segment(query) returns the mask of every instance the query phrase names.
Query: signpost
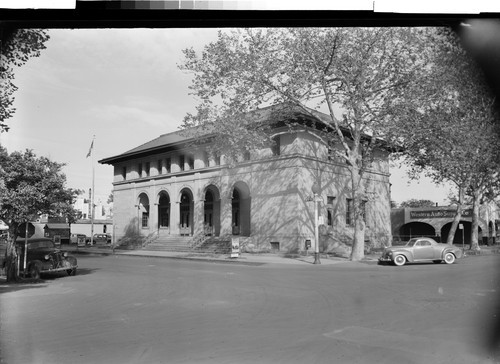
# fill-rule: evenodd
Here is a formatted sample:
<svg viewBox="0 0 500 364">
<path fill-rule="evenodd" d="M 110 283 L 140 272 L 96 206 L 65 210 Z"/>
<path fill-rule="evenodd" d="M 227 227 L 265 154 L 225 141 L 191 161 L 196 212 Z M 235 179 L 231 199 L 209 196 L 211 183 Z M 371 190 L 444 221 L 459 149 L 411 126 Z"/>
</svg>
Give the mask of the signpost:
<svg viewBox="0 0 500 364">
<path fill-rule="evenodd" d="M 231 253 L 230 257 L 233 258 L 237 258 L 239 257 L 240 249 L 239 237 L 232 237 L 231 240 Z"/>
<path fill-rule="evenodd" d="M 464 246 L 464 240 L 465 242 L 464 235 L 464 228 L 463 224 L 459 224 L 459 228 L 462 232 L 462 239 L 463 253 L 465 249 Z"/>
</svg>

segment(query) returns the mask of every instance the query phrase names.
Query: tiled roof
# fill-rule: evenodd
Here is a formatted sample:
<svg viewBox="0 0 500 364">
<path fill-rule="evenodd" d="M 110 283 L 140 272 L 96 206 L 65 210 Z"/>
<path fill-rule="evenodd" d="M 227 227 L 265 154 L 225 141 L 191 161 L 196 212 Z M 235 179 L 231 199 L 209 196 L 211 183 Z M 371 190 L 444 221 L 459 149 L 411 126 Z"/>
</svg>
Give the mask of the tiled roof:
<svg viewBox="0 0 500 364">
<path fill-rule="evenodd" d="M 49 223 L 45 225 L 46 228 L 51 229 L 68 229 L 70 228 L 69 224 L 63 223 Z"/>
<path fill-rule="evenodd" d="M 177 131 L 161 135 L 154 139 L 125 152 L 121 154 L 99 160 L 99 163 L 104 164 L 112 164 L 122 160 L 124 160 L 160 150 L 169 147 L 173 147 L 193 139 L 183 130 Z M 285 104 L 280 104 L 267 107 L 250 112 L 244 115 L 256 122 L 262 122 L 274 119 L 273 113 L 287 111 L 292 115 L 306 115 L 306 112 L 295 106 L 290 107 Z M 308 111 L 320 120 L 326 123 L 330 123 L 330 116 L 316 110 L 308 109 Z M 207 130 L 206 135 L 210 134 Z M 307 117 L 311 118 L 308 114 Z"/>
</svg>

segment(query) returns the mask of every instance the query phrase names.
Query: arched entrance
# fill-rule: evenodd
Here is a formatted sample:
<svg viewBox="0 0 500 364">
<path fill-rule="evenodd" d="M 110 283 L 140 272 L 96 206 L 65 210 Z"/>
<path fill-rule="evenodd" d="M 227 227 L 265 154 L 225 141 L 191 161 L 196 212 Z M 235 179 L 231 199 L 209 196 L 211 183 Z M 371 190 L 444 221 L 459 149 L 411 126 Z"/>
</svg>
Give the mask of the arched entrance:
<svg viewBox="0 0 500 364">
<path fill-rule="evenodd" d="M 138 204 L 136 205 L 138 209 L 138 220 L 139 232 L 141 229 L 145 229 L 149 228 L 149 215 L 150 211 L 149 198 L 146 193 L 141 193 L 138 198 Z"/>
<path fill-rule="evenodd" d="M 170 232 L 170 198 L 167 192 L 163 191 L 159 193 L 158 206 L 158 228 L 159 232 L 169 234 Z"/>
<path fill-rule="evenodd" d="M 400 235 L 401 239 L 405 241 L 410 239 L 413 237 L 435 237 L 436 235 L 435 228 L 431 225 L 426 223 L 420 222 L 411 222 L 401 226 L 400 231 Z"/>
<path fill-rule="evenodd" d="M 220 196 L 218 190 L 215 186 L 209 186 L 206 190 L 204 198 L 204 232 L 205 236 L 219 236 L 220 232 Z"/>
<path fill-rule="evenodd" d="M 183 236 L 191 236 L 193 233 L 193 197 L 191 191 L 188 189 L 184 189 L 181 191 L 180 202 L 180 223 L 179 221 L 180 235 Z"/>
<path fill-rule="evenodd" d="M 470 221 L 460 221 L 454 236 L 453 243 L 458 245 L 465 244 L 470 244 L 471 230 L 472 225 Z M 441 229 L 442 243 L 446 243 L 451 228 L 452 222 L 451 222 L 444 225 Z M 460 230 L 460 225 L 464 228 Z"/>
<path fill-rule="evenodd" d="M 250 236 L 251 230 L 250 220 L 251 212 L 251 201 L 250 192 L 248 186 L 243 182 L 237 182 L 234 186 L 231 197 L 232 197 L 232 235 Z"/>
</svg>

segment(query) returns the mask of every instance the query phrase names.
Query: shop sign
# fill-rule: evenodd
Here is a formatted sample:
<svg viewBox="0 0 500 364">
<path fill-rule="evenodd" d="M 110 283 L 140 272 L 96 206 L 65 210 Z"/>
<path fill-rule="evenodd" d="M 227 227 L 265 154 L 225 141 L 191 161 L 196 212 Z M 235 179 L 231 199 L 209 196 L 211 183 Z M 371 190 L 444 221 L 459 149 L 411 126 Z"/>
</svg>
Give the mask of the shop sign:
<svg viewBox="0 0 500 364">
<path fill-rule="evenodd" d="M 454 210 L 424 210 L 422 211 L 410 211 L 410 219 L 419 219 L 440 218 L 453 218 L 457 212 Z M 472 216 L 472 210 L 468 209 L 463 211 L 462 216 L 466 218 Z"/>
</svg>

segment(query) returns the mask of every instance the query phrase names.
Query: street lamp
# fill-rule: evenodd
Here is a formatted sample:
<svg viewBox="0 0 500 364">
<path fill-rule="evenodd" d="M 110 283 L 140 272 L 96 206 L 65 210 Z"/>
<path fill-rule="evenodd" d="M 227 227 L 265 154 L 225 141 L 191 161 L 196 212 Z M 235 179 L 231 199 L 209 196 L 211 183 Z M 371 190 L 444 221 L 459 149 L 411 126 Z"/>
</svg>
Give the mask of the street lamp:
<svg viewBox="0 0 500 364">
<path fill-rule="evenodd" d="M 312 264 L 321 264 L 320 260 L 319 249 L 319 228 L 318 224 L 319 216 L 319 209 L 318 205 L 319 203 L 319 197 L 320 189 L 319 185 L 315 182 L 312 187 L 311 189 L 313 193 L 314 197 L 314 220 L 315 240 L 315 244 L 314 263 Z"/>
</svg>

